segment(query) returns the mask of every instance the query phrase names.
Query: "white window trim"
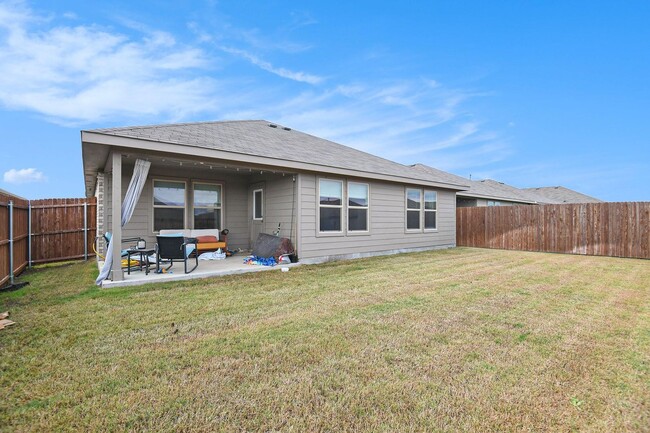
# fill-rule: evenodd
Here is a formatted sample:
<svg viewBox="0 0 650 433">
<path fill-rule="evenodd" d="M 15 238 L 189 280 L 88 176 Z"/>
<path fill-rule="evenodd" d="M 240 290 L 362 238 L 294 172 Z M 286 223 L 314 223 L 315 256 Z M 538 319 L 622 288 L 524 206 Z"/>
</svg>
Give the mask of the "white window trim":
<svg viewBox="0 0 650 433">
<path fill-rule="evenodd" d="M 422 188 L 405 187 L 404 192 L 404 215 L 405 219 L 404 222 L 404 228 L 406 233 L 423 233 L 423 202 L 424 196 Z M 408 209 L 408 190 L 416 190 L 420 192 L 420 209 Z M 409 210 L 410 212 L 419 211 L 419 228 L 415 229 L 408 229 L 408 214 Z"/>
<path fill-rule="evenodd" d="M 188 194 L 187 181 L 183 180 L 167 178 L 153 178 L 151 186 L 152 211 L 151 218 L 151 224 L 152 234 L 157 234 L 160 232 L 155 229 L 155 208 L 166 208 L 183 209 L 183 227 L 178 229 L 184 229 L 187 221 L 186 210 L 189 202 L 188 198 Z M 183 183 L 184 187 L 185 197 L 185 206 L 178 206 L 156 205 L 155 202 L 155 185 L 156 181 L 165 182 L 170 182 Z"/>
<path fill-rule="evenodd" d="M 252 219 L 255 221 L 263 221 L 264 217 L 264 192 L 263 188 L 257 188 L 259 189 L 255 189 L 252 191 L 253 197 L 253 210 Z M 261 194 L 261 216 L 262 217 L 258 218 L 255 217 L 256 213 L 256 205 L 255 194 L 258 192 L 262 193 Z"/>
<path fill-rule="evenodd" d="M 345 190 L 345 181 L 340 179 L 327 178 L 323 177 L 318 177 L 316 180 L 317 184 L 316 199 L 316 231 L 317 237 L 338 236 L 345 236 L 345 231 L 343 230 L 344 224 L 343 219 L 346 213 L 344 210 L 344 206 L 346 198 Z M 320 204 L 320 186 L 321 180 L 337 182 L 341 184 L 341 205 L 324 205 Z M 340 215 L 340 223 L 341 231 L 320 231 L 320 207 L 333 208 L 338 208 L 341 210 Z"/>
<path fill-rule="evenodd" d="M 422 196 L 423 204 L 422 209 L 423 207 L 423 216 L 422 227 L 425 232 L 434 232 L 438 231 L 438 220 L 437 216 L 438 204 L 438 192 L 435 190 L 424 190 Z M 435 209 L 426 209 L 426 201 L 425 197 L 427 192 L 433 192 L 436 198 L 435 201 Z M 435 228 L 426 228 L 425 223 L 426 219 L 426 215 L 427 211 L 434 214 Z"/>
<path fill-rule="evenodd" d="M 224 190 L 225 190 L 223 182 L 212 182 L 200 180 L 195 182 L 194 179 L 191 183 L 192 186 L 191 191 L 191 199 L 188 203 L 188 212 L 191 219 L 192 227 L 194 229 L 194 220 L 195 216 L 194 213 L 195 207 L 194 202 L 194 186 L 198 184 L 206 185 L 219 186 L 220 188 L 221 201 L 218 207 L 215 207 L 220 210 L 219 230 L 223 230 L 224 226 L 224 207 L 225 195 Z M 199 206 L 195 208 L 202 209 L 210 208 L 205 206 Z"/>
<path fill-rule="evenodd" d="M 351 236 L 362 235 L 370 235 L 370 202 L 371 188 L 369 183 L 353 181 L 347 181 L 347 185 L 346 190 L 347 194 L 346 201 L 346 233 Z M 350 206 L 349 201 L 349 192 L 350 184 L 364 185 L 367 186 L 368 197 L 367 198 L 367 206 Z M 349 230 L 349 209 L 366 209 L 366 230 Z"/>
</svg>

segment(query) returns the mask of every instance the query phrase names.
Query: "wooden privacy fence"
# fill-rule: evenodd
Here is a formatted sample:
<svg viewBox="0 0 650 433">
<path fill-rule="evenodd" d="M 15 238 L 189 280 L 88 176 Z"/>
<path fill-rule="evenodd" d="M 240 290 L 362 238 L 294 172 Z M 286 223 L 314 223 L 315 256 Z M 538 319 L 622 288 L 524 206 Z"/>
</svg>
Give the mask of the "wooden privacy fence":
<svg viewBox="0 0 650 433">
<path fill-rule="evenodd" d="M 626 203 L 603 203 L 515 206 L 457 208 L 457 245 L 462 246 L 533 251 L 650 259 L 650 202 L 628 202 Z"/>
<path fill-rule="evenodd" d="M 88 198 L 28 200 L 6 194 L 0 194 L 0 288 L 7 282 L 13 283 L 13 278 L 27 267 L 34 264 L 85 258 L 94 255 L 92 247 L 96 236 L 96 198 Z"/>
<path fill-rule="evenodd" d="M 8 282 L 13 283 L 13 277 L 24 270 L 28 264 L 29 246 L 28 221 L 29 211 L 29 201 L 0 191 L 0 287 L 2 287 Z"/>
</svg>

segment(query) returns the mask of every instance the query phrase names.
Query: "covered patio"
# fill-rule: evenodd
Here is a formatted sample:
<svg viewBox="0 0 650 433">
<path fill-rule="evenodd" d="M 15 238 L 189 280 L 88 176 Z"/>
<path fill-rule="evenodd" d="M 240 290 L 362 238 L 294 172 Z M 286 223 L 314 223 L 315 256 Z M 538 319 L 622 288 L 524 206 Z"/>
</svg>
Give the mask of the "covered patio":
<svg viewBox="0 0 650 433">
<path fill-rule="evenodd" d="M 209 261 L 203 260 L 199 260 L 199 265 L 193 272 L 186 274 L 183 271 L 183 267 L 182 263 L 177 263 L 166 273 L 155 273 L 155 264 L 152 265 L 148 274 L 143 271 L 137 270 L 132 270 L 130 274 L 125 271 L 121 280 L 105 280 L 102 284 L 102 288 L 108 288 L 130 286 L 155 283 L 163 283 L 173 281 L 181 281 L 185 280 L 207 278 L 254 272 L 273 271 L 281 272 L 283 268 L 290 268 L 299 265 L 298 263 L 277 265 L 273 267 L 267 266 L 244 264 L 243 261 L 247 254 L 245 253 L 240 253 L 222 260 Z M 103 260 L 98 263 L 100 270 L 103 265 Z"/>
<path fill-rule="evenodd" d="M 153 248 L 160 230 L 211 229 L 218 233 L 225 229 L 229 231 L 227 237 L 228 249 L 246 251 L 251 249 L 258 234 L 279 232 L 280 236 L 290 238 L 296 244 L 295 228 L 298 220 L 296 205 L 296 173 L 258 164 L 247 164 L 237 161 L 182 155 L 163 154 L 140 149 L 109 148 L 84 142 L 84 161 L 88 178 L 96 177 L 97 181 L 86 183 L 93 186 L 99 203 L 97 229 L 99 235 L 110 231 L 114 243 L 122 247 L 114 249 L 111 271 L 107 279 L 102 282 L 102 287 L 112 287 L 217 276 L 274 269 L 270 267 L 243 264 L 245 252 L 219 261 L 200 261 L 198 268 L 188 274 L 184 274 L 182 263 L 172 268 L 173 273 L 164 274 L 133 272 L 129 275 L 121 266 L 120 250 L 132 247 L 121 241 L 126 238 L 140 238 L 146 241 L 147 248 Z M 151 164 L 131 219 L 123 227 L 120 212 L 112 212 L 112 209 L 121 209 L 133 174 L 136 160 L 144 160 Z M 206 197 L 206 185 L 214 197 L 214 203 L 206 204 L 200 197 Z M 98 248 L 100 254 L 108 253 L 100 241 Z M 178 187 L 178 191 L 170 191 L 170 185 Z M 100 259 L 100 270 L 103 263 Z"/>
</svg>

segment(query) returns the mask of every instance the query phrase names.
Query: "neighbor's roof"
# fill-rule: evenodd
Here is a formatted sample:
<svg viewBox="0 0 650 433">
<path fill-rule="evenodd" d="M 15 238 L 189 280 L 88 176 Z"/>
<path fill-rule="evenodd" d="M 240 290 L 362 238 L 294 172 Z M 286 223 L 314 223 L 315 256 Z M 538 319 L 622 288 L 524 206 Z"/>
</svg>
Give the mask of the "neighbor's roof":
<svg viewBox="0 0 650 433">
<path fill-rule="evenodd" d="M 464 197 L 478 198 L 533 204 L 538 202 L 533 194 L 509 185 L 489 179 L 477 181 L 468 180 L 459 176 L 441 171 L 423 164 L 416 164 L 411 167 L 417 170 L 429 173 L 435 176 L 444 176 L 451 182 L 464 182 L 469 185 L 469 189 L 457 192 L 457 196 Z"/>
<path fill-rule="evenodd" d="M 555 204 L 570 203 L 598 203 L 603 202 L 602 200 L 595 198 L 561 186 L 556 186 L 554 187 L 548 187 L 526 188 L 523 190 L 525 191 L 533 193 L 540 197 L 543 203 Z"/>
<path fill-rule="evenodd" d="M 137 147 L 139 143 L 132 143 L 129 139 L 137 139 L 142 147 L 142 139 L 149 143 L 147 148 L 153 150 L 187 153 L 186 146 L 215 151 L 207 154 L 213 157 L 251 162 L 254 158 L 264 158 L 264 163 L 314 171 L 328 171 L 327 168 L 343 169 L 342 174 L 373 178 L 381 175 L 390 180 L 417 183 L 422 181 L 426 184 L 434 183 L 441 187 L 457 190 L 465 189 L 468 183 L 461 178 L 442 172 L 434 175 L 413 170 L 407 166 L 324 139 L 262 120 L 246 120 L 242 121 L 223 121 L 112 128 L 82 131 L 82 142 L 131 147 Z M 111 140 L 106 138 L 111 136 L 121 139 Z M 179 145 L 170 148 L 168 144 Z"/>
<path fill-rule="evenodd" d="M 469 190 L 459 193 L 459 195 L 467 197 L 475 197 L 522 203 L 529 204 L 533 204 L 539 202 L 533 195 L 513 186 L 497 181 L 490 179 L 484 179 L 486 180 L 475 181 L 471 181 L 471 185 Z"/>
</svg>

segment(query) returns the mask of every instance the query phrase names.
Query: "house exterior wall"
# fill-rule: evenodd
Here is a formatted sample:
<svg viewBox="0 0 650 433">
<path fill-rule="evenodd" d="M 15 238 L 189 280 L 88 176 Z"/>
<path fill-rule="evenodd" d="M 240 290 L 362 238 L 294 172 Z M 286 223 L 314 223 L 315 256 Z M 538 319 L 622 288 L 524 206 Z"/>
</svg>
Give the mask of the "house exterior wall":
<svg viewBox="0 0 650 433">
<path fill-rule="evenodd" d="M 97 205 L 96 218 L 96 230 L 97 236 L 102 236 L 106 231 L 106 219 L 105 221 L 106 203 L 104 200 L 105 194 L 105 176 L 103 172 L 98 173 L 95 191 L 95 196 Z M 96 242 L 97 252 L 103 255 L 105 254 L 105 246 L 104 242 Z"/>
<path fill-rule="evenodd" d="M 143 237 L 151 247 L 155 244 L 155 234 L 153 230 L 153 179 L 163 179 L 185 181 L 189 190 L 193 181 L 223 183 L 223 227 L 230 230 L 228 241 L 229 248 L 251 248 L 252 189 L 262 186 L 264 190 L 264 215 L 262 231 L 271 234 L 281 222 L 281 236 L 290 238 L 297 250 L 300 261 L 313 262 L 347 256 L 371 255 L 408 250 L 447 248 L 455 246 L 455 222 L 456 196 L 454 191 L 364 179 L 323 176 L 329 179 L 367 183 L 370 189 L 369 206 L 369 233 L 345 233 L 335 235 L 318 233 L 318 174 L 304 173 L 293 175 L 264 174 L 242 175 L 216 171 L 211 177 L 204 172 L 199 173 L 191 169 L 173 169 L 152 166 L 141 196 L 131 220 L 122 230 L 122 238 Z M 406 232 L 406 191 L 409 187 L 437 191 L 437 229 L 432 231 Z M 111 222 L 112 211 L 111 207 L 112 181 L 111 174 L 105 173 L 103 181 L 104 192 L 102 201 L 105 231 L 112 231 Z M 122 194 L 125 195 L 132 173 L 132 167 L 123 167 Z M 192 215 L 189 206 L 186 212 L 186 228 L 191 228 Z M 346 206 L 342 210 L 346 227 Z"/>
<path fill-rule="evenodd" d="M 190 169 L 175 169 L 170 172 L 169 168 L 157 167 L 152 165 L 146 182 L 131 219 L 122 231 L 122 238 L 137 237 L 145 238 L 148 246 L 153 246 L 156 241 L 153 229 L 153 179 L 162 179 L 184 181 L 189 189 L 193 182 L 221 183 L 223 187 L 223 228 L 229 228 L 228 247 L 232 249 L 240 248 L 245 249 L 251 248 L 250 237 L 250 223 L 252 219 L 252 202 L 249 191 L 253 185 L 264 185 L 264 210 L 263 231 L 270 234 L 277 229 L 278 223 L 281 223 L 281 236 L 290 238 L 295 242 L 295 232 L 297 207 L 292 209 L 295 205 L 293 176 L 273 174 L 263 175 L 242 175 L 229 172 L 200 172 Z M 104 193 L 98 196 L 98 207 L 103 209 L 104 224 L 101 233 L 112 230 L 111 224 L 112 176 L 108 173 L 103 175 L 101 183 Z M 132 167 L 124 167 L 122 179 L 122 196 L 126 194 L 132 173 Z M 190 228 L 194 217 L 187 206 L 185 218 L 185 228 Z M 291 230 L 292 214 L 293 218 L 294 230 Z"/>
<path fill-rule="evenodd" d="M 457 197 L 457 207 L 484 207 L 488 206 L 488 201 L 495 201 L 499 203 L 498 205 L 502 206 L 527 205 L 529 203 L 523 203 L 501 200 L 493 199 L 495 200 L 490 199 L 462 197 Z"/>
<path fill-rule="evenodd" d="M 252 220 L 253 212 L 251 192 L 251 188 L 261 187 L 264 191 L 263 203 L 264 202 L 263 232 L 270 234 L 277 230 L 280 223 L 280 236 L 290 238 L 295 245 L 296 239 L 295 228 L 297 224 L 297 199 L 298 193 L 296 185 L 297 177 L 293 175 L 257 175 L 251 178 L 249 190 L 248 221 Z"/>
<path fill-rule="evenodd" d="M 369 184 L 370 190 L 369 199 L 370 229 L 368 234 L 344 234 L 339 235 L 323 234 L 318 232 L 318 186 L 319 176 L 315 174 L 300 174 L 300 224 L 299 228 L 300 238 L 300 248 L 298 252 L 301 261 L 319 261 L 324 258 L 342 256 L 366 255 L 401 250 L 413 250 L 455 247 L 456 238 L 455 233 L 456 228 L 455 219 L 456 196 L 454 191 L 426 187 L 424 189 L 437 191 L 437 231 L 406 232 L 406 223 L 405 195 L 407 187 L 422 188 L 418 186 L 409 186 L 401 184 L 359 179 L 325 177 L 329 179 L 349 180 Z M 347 223 L 344 216 L 344 229 Z M 345 216 L 346 207 L 342 209 Z"/>
<path fill-rule="evenodd" d="M 202 172 L 199 176 L 194 170 L 175 169 L 170 173 L 169 168 L 156 167 L 152 166 L 140 198 L 137 204 L 132 217 L 122 231 L 122 238 L 135 237 L 141 237 L 145 239 L 148 246 L 153 246 L 156 241 L 153 229 L 153 179 L 160 179 L 186 181 L 186 188 L 190 188 L 193 181 L 217 183 L 223 183 L 223 228 L 228 228 L 230 232 L 228 239 L 229 248 L 249 248 L 249 233 L 247 215 L 247 192 L 248 180 L 246 176 L 236 175 L 228 175 L 224 173 L 215 173 L 215 177 L 210 177 Z M 110 205 L 112 197 L 112 175 L 105 173 L 105 188 L 104 201 L 106 210 L 105 215 L 106 231 L 112 231 L 111 222 L 112 209 Z M 126 194 L 132 173 L 132 166 L 123 169 L 122 184 L 122 196 Z M 189 207 L 186 207 L 185 228 L 190 228 L 193 220 Z"/>
<path fill-rule="evenodd" d="M 456 200 L 457 204 L 457 207 L 477 207 L 478 205 L 478 200 L 474 198 L 458 197 L 458 195 Z"/>
</svg>

